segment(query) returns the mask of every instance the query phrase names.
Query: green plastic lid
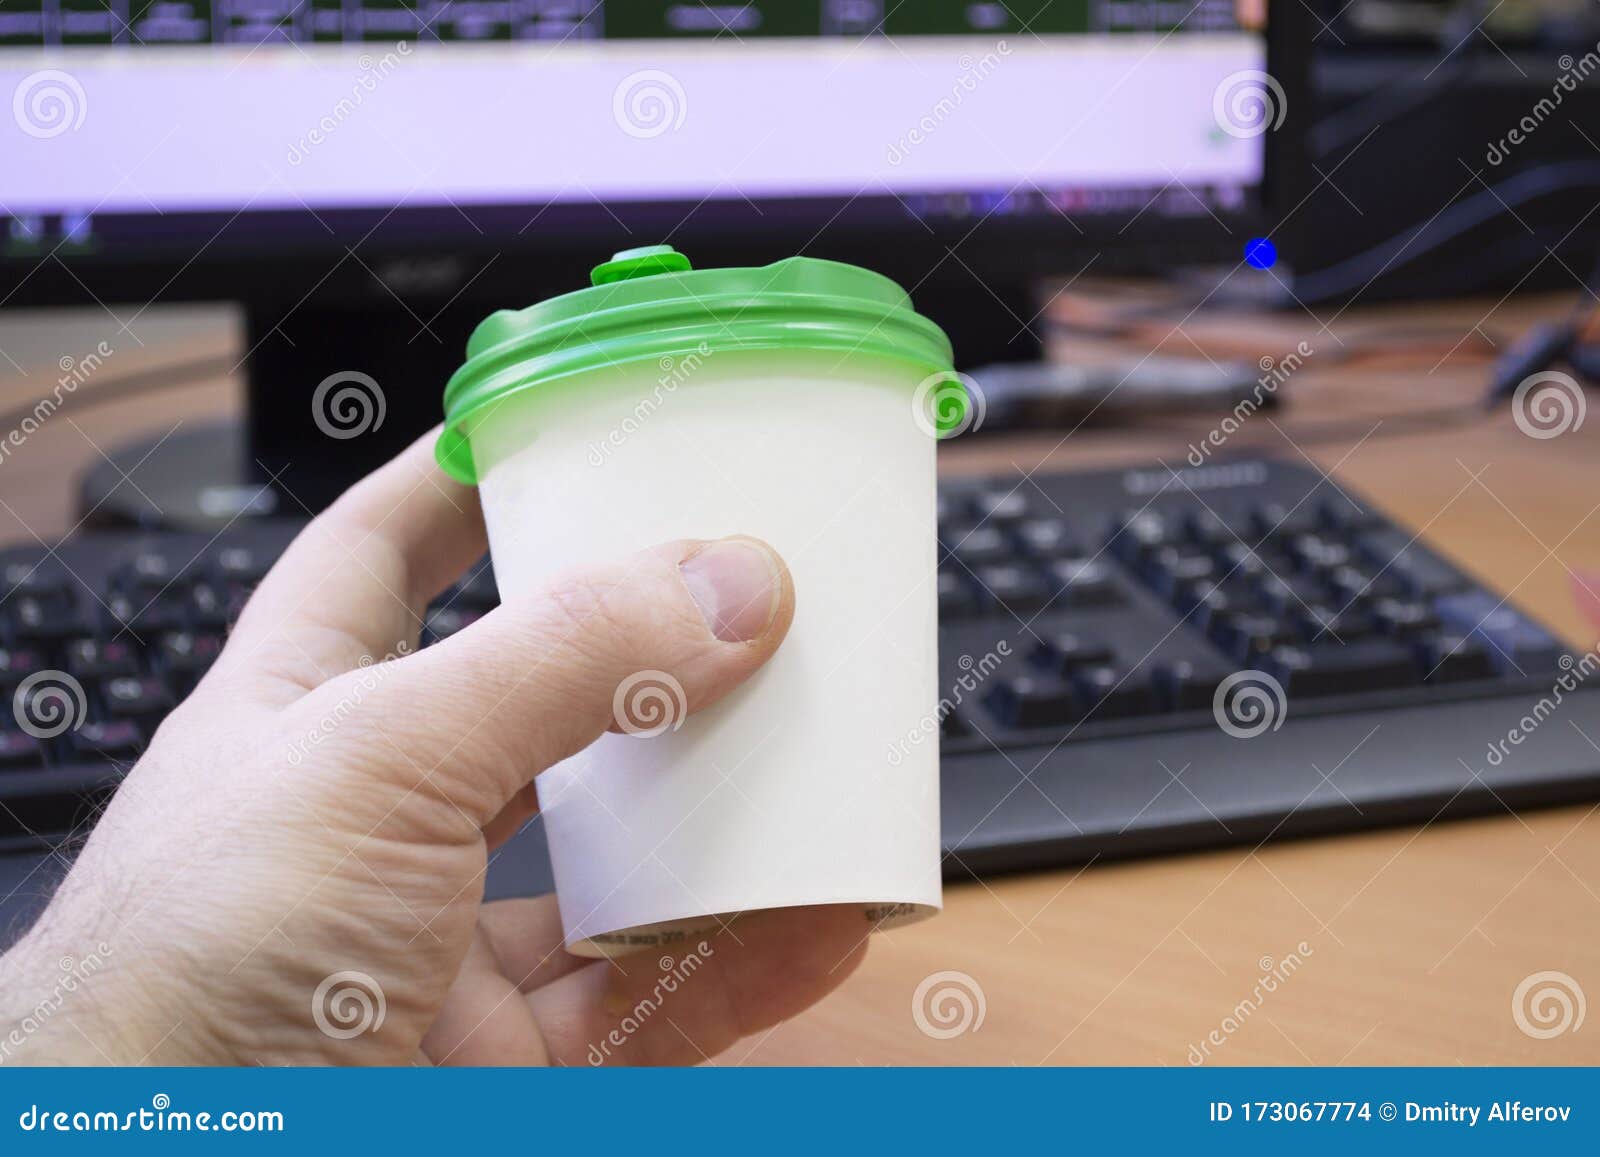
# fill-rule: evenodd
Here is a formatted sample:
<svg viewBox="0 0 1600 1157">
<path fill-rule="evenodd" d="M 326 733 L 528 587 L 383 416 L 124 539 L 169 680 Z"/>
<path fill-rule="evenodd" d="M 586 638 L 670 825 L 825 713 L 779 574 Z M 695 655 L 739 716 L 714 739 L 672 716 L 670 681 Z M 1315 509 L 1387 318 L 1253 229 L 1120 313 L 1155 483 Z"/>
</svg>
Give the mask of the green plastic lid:
<svg viewBox="0 0 1600 1157">
<path fill-rule="evenodd" d="M 440 465 L 454 478 L 470 484 L 477 480 L 469 444 L 474 425 L 490 419 L 498 402 L 527 390 L 597 369 L 713 351 L 806 350 L 891 359 L 912 364 L 924 378 L 954 375 L 950 342 L 937 324 L 915 312 L 906 293 L 890 279 L 853 265 L 796 256 L 762 267 L 693 270 L 687 257 L 667 245 L 621 251 L 591 272 L 592 287 L 565 294 L 520 310 L 497 310 L 477 326 L 467 345 L 467 360 L 449 380 L 444 393 L 445 427 L 435 450 Z M 959 429 L 965 416 L 964 404 L 942 410 L 935 419 L 940 429 Z"/>
</svg>

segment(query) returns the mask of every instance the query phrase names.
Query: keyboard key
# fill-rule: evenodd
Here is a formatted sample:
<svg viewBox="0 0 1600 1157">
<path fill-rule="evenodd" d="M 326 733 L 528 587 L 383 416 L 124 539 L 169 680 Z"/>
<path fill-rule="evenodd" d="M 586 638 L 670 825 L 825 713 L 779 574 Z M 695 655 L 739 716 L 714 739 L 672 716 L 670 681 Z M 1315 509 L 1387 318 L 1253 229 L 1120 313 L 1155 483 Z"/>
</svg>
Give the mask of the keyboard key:
<svg viewBox="0 0 1600 1157">
<path fill-rule="evenodd" d="M 0 688 L 12 688 L 37 670 L 44 669 L 47 665 L 39 652 L 29 649 L 14 649 L 0 648 Z"/>
<path fill-rule="evenodd" d="M 1045 677 L 1019 676 L 999 684 L 985 698 L 986 705 L 1004 725 L 1014 728 L 1026 728 L 1066 725 L 1076 718 L 1076 705 L 1070 688 L 1062 681 Z"/>
<path fill-rule="evenodd" d="M 219 656 L 223 646 L 223 639 L 218 635 L 205 632 L 178 631 L 163 634 L 156 642 L 155 655 L 158 668 L 167 674 L 170 682 L 183 694 L 187 694 Z"/>
<path fill-rule="evenodd" d="M 1082 553 L 1084 543 L 1063 519 L 1041 519 L 1028 520 L 1017 525 L 1013 532 L 1020 549 L 1029 556 L 1040 559 L 1052 559 Z"/>
<path fill-rule="evenodd" d="M 1455 633 L 1473 635 L 1481 639 L 1504 674 L 1546 674 L 1556 669 L 1560 656 L 1569 650 L 1542 627 L 1487 591 L 1474 590 L 1434 600 L 1434 607 L 1441 623 Z"/>
<path fill-rule="evenodd" d="M 1102 561 L 1088 558 L 1071 557 L 1056 560 L 1048 565 L 1047 572 L 1055 594 L 1050 605 L 1055 609 L 1106 606 L 1124 601 L 1124 596 L 1117 586 L 1110 566 Z"/>
<path fill-rule="evenodd" d="M 1292 614 L 1308 605 L 1328 602 L 1330 598 L 1329 587 L 1319 579 L 1304 575 L 1279 575 L 1267 574 L 1258 579 L 1257 586 L 1263 604 L 1279 614 Z"/>
<path fill-rule="evenodd" d="M 1322 518 L 1320 508 L 1313 502 L 1306 501 L 1296 504 L 1268 503 L 1257 509 L 1253 514 L 1254 529 L 1262 540 L 1281 540 L 1315 533 L 1322 528 Z"/>
<path fill-rule="evenodd" d="M 44 766 L 44 747 L 38 739 L 23 732 L 0 731 L 0 771 L 35 769 Z"/>
<path fill-rule="evenodd" d="M 1267 615 L 1244 612 L 1228 612 L 1214 617 L 1208 625 L 1208 634 L 1223 651 L 1240 663 L 1249 664 L 1273 649 L 1296 641 L 1295 633 L 1290 623 L 1275 615 Z"/>
<path fill-rule="evenodd" d="M 118 591 L 111 593 L 106 600 L 106 615 L 113 635 L 129 631 L 141 637 L 146 634 L 185 627 L 185 591 L 174 588 L 147 596 L 137 593 Z"/>
<path fill-rule="evenodd" d="M 249 546 L 230 546 L 219 549 L 211 560 L 211 569 L 225 583 L 239 583 L 251 586 L 257 585 L 270 569 L 276 558 L 264 551 Z"/>
<path fill-rule="evenodd" d="M 1347 644 L 1328 642 L 1301 647 L 1279 647 L 1272 652 L 1270 667 L 1291 697 L 1298 695 L 1319 696 L 1398 688 L 1417 684 L 1421 676 L 1413 650 L 1397 641 L 1376 638 Z"/>
<path fill-rule="evenodd" d="M 1299 570 L 1313 572 L 1326 571 L 1350 564 L 1354 553 L 1347 544 L 1337 539 L 1318 534 L 1297 535 L 1287 543 L 1286 550 Z"/>
<path fill-rule="evenodd" d="M 1236 514 L 1230 518 L 1215 510 L 1202 508 L 1189 514 L 1185 522 L 1185 529 L 1189 540 L 1202 545 L 1217 548 L 1234 545 L 1242 545 L 1248 549 L 1253 527 L 1249 520 Z"/>
<path fill-rule="evenodd" d="M 1147 509 L 1129 512 L 1112 522 L 1108 539 L 1111 553 L 1131 565 L 1138 566 L 1149 553 L 1159 546 L 1175 544 L 1181 539 L 1180 526 L 1156 511 Z"/>
<path fill-rule="evenodd" d="M 968 567 L 975 567 L 990 563 L 1007 561 L 1013 557 L 1014 549 L 1010 537 L 999 526 L 981 526 L 958 532 L 946 543 L 946 548 Z"/>
<path fill-rule="evenodd" d="M 242 607 L 244 599 L 243 588 L 234 588 L 239 592 L 236 598 L 228 593 L 228 588 L 210 581 L 200 581 L 193 584 L 187 593 L 186 615 L 193 625 L 204 630 L 221 631 L 228 627 Z"/>
<path fill-rule="evenodd" d="M 977 584 L 985 593 L 1002 607 L 1015 614 L 1037 610 L 1045 605 L 1051 595 L 1048 587 L 1036 571 L 1029 567 L 1013 564 L 982 567 L 974 571 Z"/>
<path fill-rule="evenodd" d="M 979 599 L 972 586 L 963 575 L 951 570 L 941 568 L 937 573 L 938 610 L 940 621 L 949 621 L 967 617 L 978 611 Z"/>
<path fill-rule="evenodd" d="M 27 642 L 53 644 L 72 636 L 85 633 L 86 624 L 72 601 L 53 596 L 26 595 L 8 599 L 4 606 L 5 617 L 15 638 Z"/>
<path fill-rule="evenodd" d="M 1066 675 L 1077 668 L 1108 663 L 1113 656 L 1109 646 L 1097 639 L 1070 632 L 1063 631 L 1050 634 L 1038 644 L 1031 657 L 1035 666 L 1055 674 Z"/>
<path fill-rule="evenodd" d="M 1406 591 L 1396 576 L 1387 572 L 1379 573 L 1351 565 L 1335 568 L 1328 576 L 1327 581 L 1341 605 L 1364 604 L 1382 598 L 1395 598 L 1405 595 Z"/>
<path fill-rule="evenodd" d="M 65 597 L 70 593 L 71 581 L 66 573 L 56 564 L 45 561 L 38 562 L 12 562 L 0 567 L 0 600 L 14 596 Z"/>
<path fill-rule="evenodd" d="M 1151 511 L 1129 511 L 1124 515 L 1112 518 L 1106 528 L 1105 541 L 1108 552 L 1130 566 L 1137 567 L 1149 551 L 1164 545 L 1175 544 L 1181 540 L 1181 527 L 1170 525 L 1159 513 Z"/>
<path fill-rule="evenodd" d="M 1288 556 L 1273 550 L 1257 550 L 1236 541 L 1218 548 L 1217 555 L 1223 578 L 1243 578 L 1256 579 L 1275 574 L 1289 574 L 1294 568 Z"/>
<path fill-rule="evenodd" d="M 1378 624 L 1370 614 L 1358 608 L 1343 610 L 1328 603 L 1314 602 L 1291 612 L 1306 642 L 1347 642 L 1374 634 L 1378 629 Z"/>
<path fill-rule="evenodd" d="M 994 488 L 982 491 L 972 499 L 972 513 L 981 523 L 994 522 L 1011 522 L 1021 520 L 1031 512 L 1031 502 L 1028 493 L 1023 488 L 1005 489 Z"/>
<path fill-rule="evenodd" d="M 67 672 L 79 680 L 134 674 L 138 671 L 137 654 L 130 642 L 124 641 L 104 641 L 90 638 L 70 640 L 65 647 Z"/>
<path fill-rule="evenodd" d="M 1439 625 L 1438 617 L 1428 603 L 1410 599 L 1382 598 L 1372 604 L 1372 613 L 1382 632 L 1400 638 L 1411 638 L 1423 633 L 1435 630 Z"/>
<path fill-rule="evenodd" d="M 123 676 L 104 681 L 101 685 L 101 693 L 108 713 L 117 718 L 158 717 L 175 706 L 175 698 L 162 679 L 155 676 Z"/>
<path fill-rule="evenodd" d="M 143 751 L 144 735 L 138 724 L 127 719 L 102 722 L 91 722 L 67 733 L 70 747 L 79 758 L 89 759 L 106 758 L 135 758 Z"/>
<path fill-rule="evenodd" d="M 1410 595 L 1422 598 L 1430 598 L 1459 592 L 1470 585 L 1469 581 L 1451 567 L 1414 544 L 1409 536 L 1400 530 L 1388 529 L 1369 532 L 1361 537 L 1361 551 L 1364 558 L 1376 568 L 1386 568 L 1397 577 Z"/>
<path fill-rule="evenodd" d="M 1218 574 L 1218 566 L 1214 557 L 1193 547 L 1164 546 L 1156 549 L 1148 554 L 1140 571 L 1153 588 L 1164 596 L 1171 598 L 1183 585 L 1216 578 Z"/>
<path fill-rule="evenodd" d="M 1178 711 L 1211 710 L 1216 689 L 1232 668 L 1209 660 L 1177 660 L 1157 663 L 1154 670 L 1154 684 L 1170 709 Z"/>
<path fill-rule="evenodd" d="M 1231 612 L 1256 611 L 1262 609 L 1261 601 L 1255 591 L 1236 579 L 1222 582 L 1201 581 L 1181 588 L 1173 594 L 1173 604 L 1176 610 L 1198 629 L 1205 631 L 1216 617 Z"/>
<path fill-rule="evenodd" d="M 1441 683 L 1493 678 L 1497 673 L 1495 661 L 1487 646 L 1477 637 L 1455 634 L 1432 636 L 1421 645 L 1421 653 L 1428 683 Z"/>
<path fill-rule="evenodd" d="M 126 591 L 143 593 L 147 599 L 156 595 L 159 591 L 180 581 L 185 565 L 191 561 L 187 556 L 182 558 L 157 551 L 142 551 L 114 569 L 113 586 Z"/>
<path fill-rule="evenodd" d="M 1099 720 L 1153 714 L 1159 710 L 1160 705 L 1154 687 L 1145 680 L 1124 673 L 1110 666 L 1093 666 L 1073 672 L 1072 682 L 1090 720 Z"/>
</svg>

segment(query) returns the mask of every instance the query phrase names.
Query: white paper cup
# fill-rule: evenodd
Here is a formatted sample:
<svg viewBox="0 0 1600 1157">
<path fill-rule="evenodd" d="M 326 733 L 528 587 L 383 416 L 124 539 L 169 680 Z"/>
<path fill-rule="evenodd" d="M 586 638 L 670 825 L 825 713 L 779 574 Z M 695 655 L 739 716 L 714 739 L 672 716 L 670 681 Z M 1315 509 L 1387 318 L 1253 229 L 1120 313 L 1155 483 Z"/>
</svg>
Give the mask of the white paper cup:
<svg viewBox="0 0 1600 1157">
<path fill-rule="evenodd" d="M 680 355 L 599 367 L 504 396 L 469 433 L 497 580 L 505 601 L 529 596 L 559 572 L 675 539 L 753 534 L 779 550 L 793 574 L 798 599 L 792 627 L 774 658 L 741 687 L 713 706 L 686 717 L 682 688 L 672 671 L 639 671 L 618 685 L 614 707 L 621 728 L 538 777 L 538 785 L 568 949 L 598 956 L 669 945 L 750 910 L 825 904 L 860 906 L 864 930 L 921 919 L 941 907 L 936 636 L 935 437 L 917 410 L 925 365 L 831 349 L 748 349 L 705 342 Z"/>
</svg>

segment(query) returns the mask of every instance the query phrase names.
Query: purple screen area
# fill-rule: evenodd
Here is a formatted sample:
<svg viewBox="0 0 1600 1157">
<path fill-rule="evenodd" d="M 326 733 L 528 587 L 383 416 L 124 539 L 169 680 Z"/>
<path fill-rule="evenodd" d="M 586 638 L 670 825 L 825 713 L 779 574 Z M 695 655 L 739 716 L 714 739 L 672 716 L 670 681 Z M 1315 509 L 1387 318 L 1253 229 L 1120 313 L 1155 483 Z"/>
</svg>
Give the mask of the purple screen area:
<svg viewBox="0 0 1600 1157">
<path fill-rule="evenodd" d="M 767 202 L 877 203 L 904 217 L 936 214 L 954 198 L 983 198 L 1019 211 L 1133 211 L 1158 199 L 1201 208 L 1237 209 L 1263 176 L 1263 137 L 1252 125 L 1230 125 L 1221 97 L 1265 68 L 1265 39 L 1250 32 L 1199 34 L 913 37 L 900 40 L 576 41 L 562 43 L 298 45 L 0 50 L 0 91 L 14 93 L 13 117 L 0 118 L 3 198 L 13 244 L 31 228 L 125 233 L 134 224 L 156 238 L 183 230 L 182 220 L 416 209 L 470 212 L 476 207 L 727 207 L 747 215 Z"/>
</svg>

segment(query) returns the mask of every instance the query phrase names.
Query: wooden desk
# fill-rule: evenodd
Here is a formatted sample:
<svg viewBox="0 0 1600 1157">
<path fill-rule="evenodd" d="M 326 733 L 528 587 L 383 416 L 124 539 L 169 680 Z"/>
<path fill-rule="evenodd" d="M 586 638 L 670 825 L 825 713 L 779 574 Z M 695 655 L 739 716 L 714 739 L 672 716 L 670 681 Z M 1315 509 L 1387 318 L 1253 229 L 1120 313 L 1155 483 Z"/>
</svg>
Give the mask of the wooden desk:
<svg viewBox="0 0 1600 1157">
<path fill-rule="evenodd" d="M 1307 944 L 1300 967 L 1211 1051 L 1210 1064 L 1571 1064 L 1600 1062 L 1600 1020 L 1552 1039 L 1532 1039 L 1512 1019 L 1512 992 L 1532 972 L 1560 970 L 1600 1000 L 1600 820 L 1586 807 L 1028 875 L 950 887 L 942 917 L 877 939 L 861 973 L 823 1005 L 717 1059 L 737 1064 L 1180 1064 L 1250 996 L 1262 972 Z M 1228 444 L 1312 459 L 1567 635 L 1586 648 L 1594 637 L 1575 605 L 1568 569 L 1600 572 L 1600 487 L 1595 486 L 1600 420 L 1544 442 L 1519 433 L 1507 413 L 1407 422 L 1476 399 L 1484 385 L 1482 362 L 1355 369 L 1312 357 L 1285 391 L 1291 403 L 1279 414 L 1255 416 Z M 237 382 L 216 381 L 138 401 L 103 406 L 45 426 L 31 450 L 0 468 L 0 540 L 59 534 L 69 526 L 70 497 L 61 480 L 98 457 L 95 448 L 237 406 Z M 1213 422 L 1167 420 L 1128 429 L 966 440 L 948 446 L 946 469 L 1070 468 L 1163 458 L 1175 464 Z M 1474 325 L 1500 338 L 1558 306 L 1549 299 L 1348 312 L 1332 322 L 1332 333 L 1351 342 L 1371 326 L 1427 326 L 1468 334 Z M 918 1029 L 911 1006 L 919 982 L 944 970 L 964 973 L 982 990 L 986 1015 L 979 1030 L 936 1040 Z M 197 356 L 193 342 L 119 355 L 118 374 L 142 361 Z M 0 402 L 13 405 L 50 376 L 0 379 Z"/>
</svg>

